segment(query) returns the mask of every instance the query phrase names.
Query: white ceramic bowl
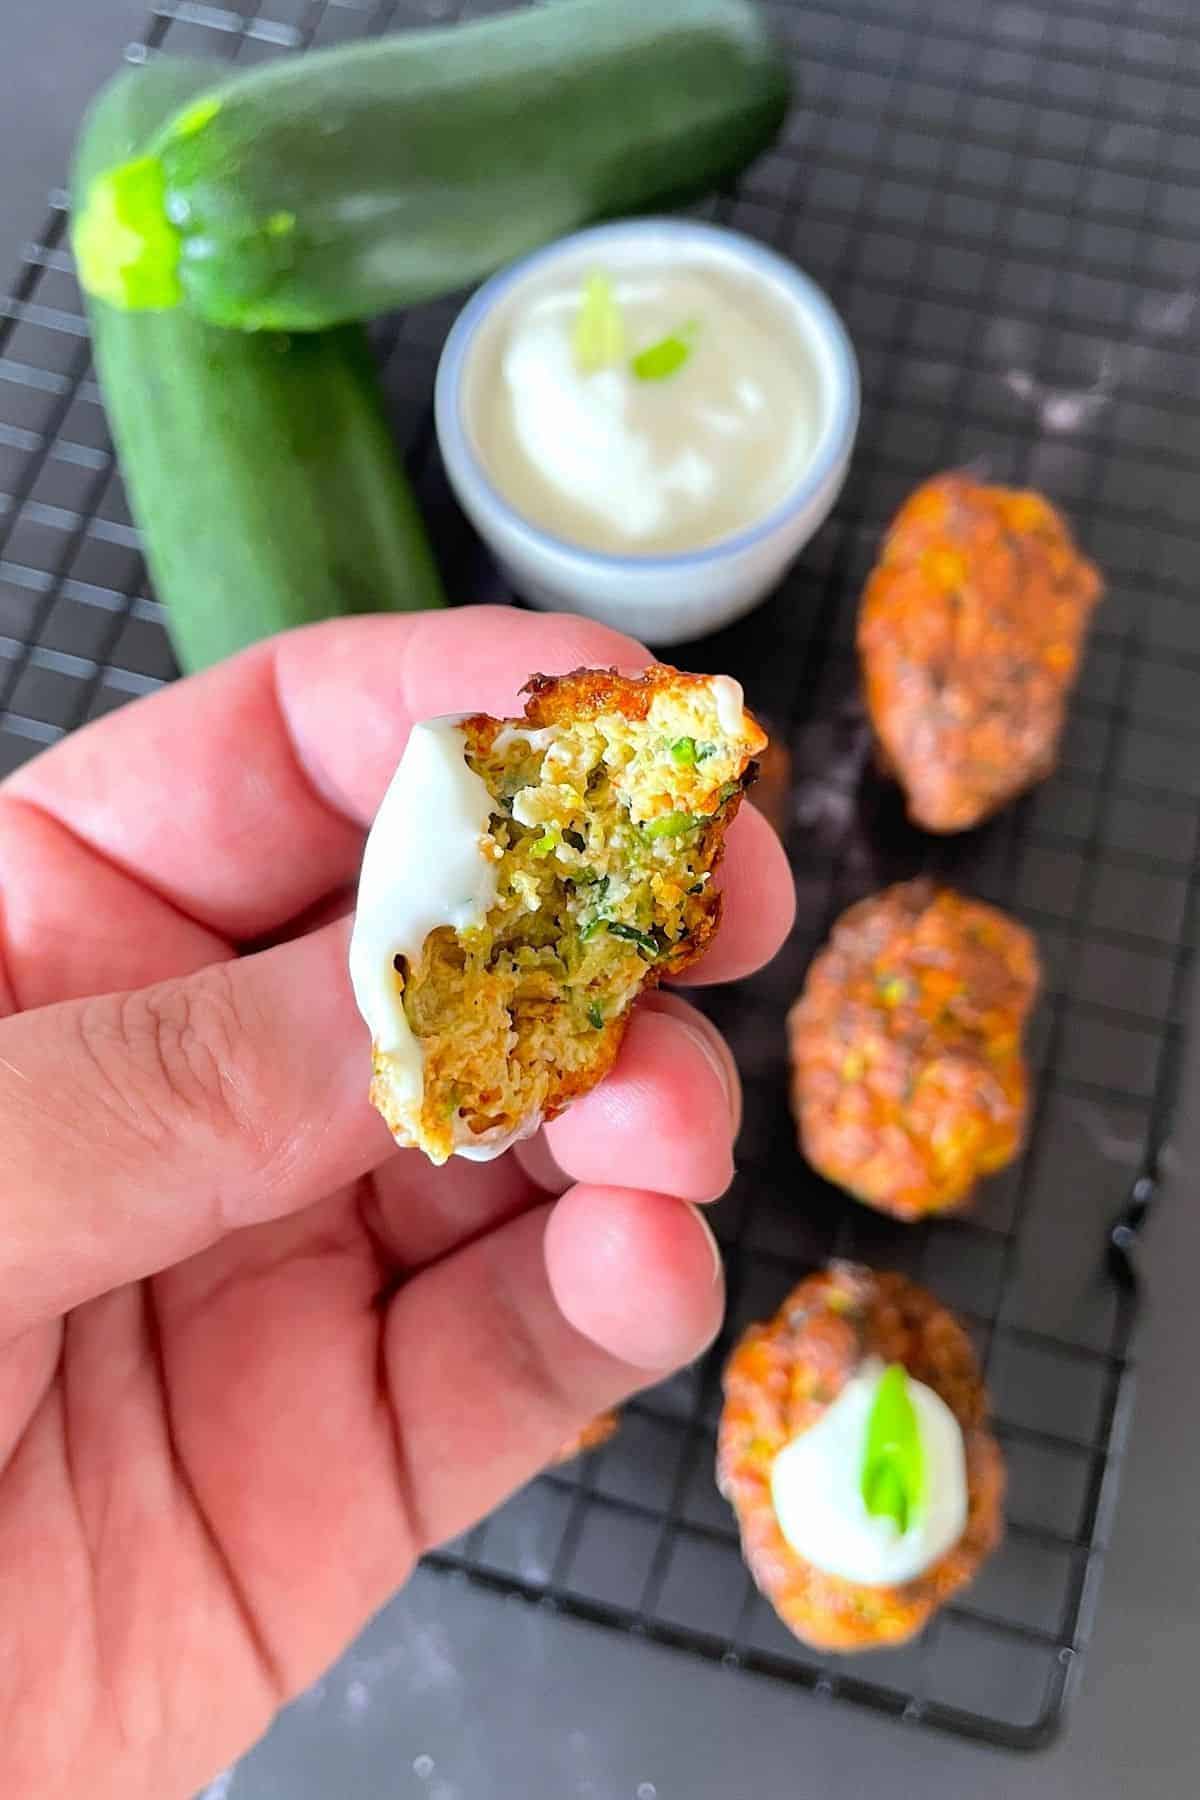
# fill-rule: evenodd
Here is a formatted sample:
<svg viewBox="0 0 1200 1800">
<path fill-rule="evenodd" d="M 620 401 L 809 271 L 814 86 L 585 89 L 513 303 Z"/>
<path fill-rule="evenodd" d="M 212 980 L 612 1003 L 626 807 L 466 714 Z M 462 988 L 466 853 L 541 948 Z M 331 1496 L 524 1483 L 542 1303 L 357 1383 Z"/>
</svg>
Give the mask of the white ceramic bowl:
<svg viewBox="0 0 1200 1800">
<path fill-rule="evenodd" d="M 590 228 L 544 248 L 494 276 L 478 290 L 456 319 L 442 351 L 435 387 L 435 420 L 443 461 L 458 499 L 505 571 L 514 589 L 539 608 L 577 611 L 664 646 L 713 631 L 748 611 L 767 594 L 829 513 L 845 477 L 859 416 L 859 376 L 853 348 L 841 320 L 822 291 L 792 264 L 755 241 L 732 231 L 684 219 L 643 219 Z M 814 448 L 800 476 L 781 502 L 757 523 L 696 551 L 638 556 L 606 554 L 572 544 L 537 526 L 510 505 L 493 484 L 475 445 L 467 406 L 473 358 L 511 318 L 529 289 L 551 273 L 582 281 L 598 262 L 617 268 L 647 256 L 680 259 L 685 252 L 689 264 L 706 263 L 763 286 L 804 344 L 814 372 L 819 416 Z"/>
</svg>

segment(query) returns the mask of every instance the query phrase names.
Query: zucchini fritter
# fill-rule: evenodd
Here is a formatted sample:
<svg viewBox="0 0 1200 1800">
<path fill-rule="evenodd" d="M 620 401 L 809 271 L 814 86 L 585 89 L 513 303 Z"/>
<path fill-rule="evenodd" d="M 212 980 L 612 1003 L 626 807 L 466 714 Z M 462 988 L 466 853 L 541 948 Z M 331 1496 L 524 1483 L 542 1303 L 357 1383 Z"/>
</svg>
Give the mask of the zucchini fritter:
<svg viewBox="0 0 1200 1800">
<path fill-rule="evenodd" d="M 818 1649 L 842 1652 L 897 1645 L 918 1633 L 932 1613 L 973 1577 L 1002 1536 L 1003 1460 L 987 1425 L 988 1400 L 973 1349 L 964 1329 L 929 1293 L 902 1276 L 837 1262 L 800 1282 L 771 1321 L 749 1328 L 733 1352 L 724 1372 L 724 1404 L 718 1431 L 717 1482 L 736 1513 L 745 1561 L 758 1587 L 794 1634 Z M 774 1460 L 790 1441 L 814 1425 L 867 1357 L 903 1364 L 909 1375 L 933 1389 L 952 1411 L 963 1433 L 968 1495 L 967 1525 L 959 1542 L 918 1577 L 895 1586 L 867 1586 L 820 1570 L 796 1552 L 779 1528 L 770 1486 Z"/>
<path fill-rule="evenodd" d="M 689 675 L 655 664 L 636 678 L 598 669 L 530 680 L 524 719 L 504 721 L 477 714 L 460 722 L 466 762 L 494 802 L 479 852 L 494 863 L 495 896 L 482 921 L 461 930 L 446 924 L 428 932 L 418 955 L 398 959 L 404 1015 L 420 1050 L 424 1085 L 415 1100 L 377 1044 L 372 1098 L 400 1143 L 416 1143 L 437 1163 L 457 1150 L 494 1150 L 554 1116 L 607 1073 L 617 1053 L 632 1002 L 644 988 L 681 971 L 699 955 L 719 923 L 721 900 L 711 879 L 764 735 L 742 705 L 741 689 L 727 678 Z"/>
<path fill-rule="evenodd" d="M 996 909 L 920 879 L 892 887 L 853 906 L 837 921 L 827 946 L 816 956 L 788 1022 L 792 1067 L 792 1102 L 804 1154 L 818 1171 L 869 1205 L 906 1221 L 953 1208 L 965 1202 L 977 1179 L 1004 1166 L 1022 1147 L 1027 1107 L 1027 1080 L 1020 1040 L 1040 982 L 1036 951 L 1030 933 Z"/>
<path fill-rule="evenodd" d="M 929 481 L 912 494 L 893 522 L 864 594 L 857 632 L 868 707 L 883 760 L 905 788 L 911 819 L 932 832 L 954 832 L 970 828 L 1052 771 L 1068 695 L 1075 680 L 1090 614 L 1102 591 L 1099 573 L 1076 549 L 1062 516 L 1037 493 L 980 485 L 964 474 L 946 474 Z"/>
</svg>

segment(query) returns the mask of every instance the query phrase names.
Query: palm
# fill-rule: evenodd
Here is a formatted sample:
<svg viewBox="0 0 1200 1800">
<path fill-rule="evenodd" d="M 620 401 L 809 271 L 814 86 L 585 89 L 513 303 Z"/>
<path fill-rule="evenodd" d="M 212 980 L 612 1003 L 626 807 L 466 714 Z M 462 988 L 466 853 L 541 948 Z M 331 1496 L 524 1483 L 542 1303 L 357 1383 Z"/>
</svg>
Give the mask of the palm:
<svg viewBox="0 0 1200 1800">
<path fill-rule="evenodd" d="M 184 1121 L 148 1150 L 152 1175 L 204 1146 L 196 1197 L 123 1164 L 123 1121 L 89 1132 L 87 1100 L 34 1078 L 49 1006 L 215 970 L 204 1006 L 232 1038 L 222 974 L 249 940 L 295 936 L 281 921 L 333 910 L 406 726 L 380 646 L 400 622 L 375 619 L 294 638 L 262 695 L 264 659 L 236 707 L 216 676 L 190 709 L 185 769 L 165 778 L 162 733 L 177 743 L 179 689 L 38 761 L 0 793 L 0 1038 L 0 1118 L 32 1088 L 68 1150 L 76 1118 L 97 1175 L 94 1204 L 87 1160 L 61 1192 L 41 1152 L 30 1164 L 62 1218 L 32 1250 L 18 1193 L 14 1251 L 0 1251 L 0 1597 L 11 1653 L 0 1665 L 0 1789 L 14 1793 L 184 1794 L 257 1737 L 279 1704 L 311 1680 L 403 1578 L 423 1547 L 460 1529 L 539 1466 L 589 1415 L 704 1343 L 720 1308 L 703 1242 L 669 1193 L 704 1199 L 728 1177 L 728 1127 L 698 1087 L 716 1080 L 677 1002 L 665 1000 L 635 1023 L 613 1081 L 547 1133 L 569 1189 L 548 1231 L 547 1155 L 435 1171 L 413 1152 L 396 1152 L 362 1100 L 362 1045 L 341 977 L 345 928 L 328 924 L 272 954 L 291 958 L 313 1033 L 295 1050 L 302 1025 L 254 1064 L 253 1080 L 271 1090 L 263 1143 L 246 1152 L 242 1101 L 196 1052 L 214 1031 L 193 1016 L 154 1047 Z M 516 671 L 612 657 L 614 639 L 592 627 L 503 617 L 510 644 L 497 660 L 495 618 L 472 613 L 455 670 L 432 643 L 423 674 L 408 621 L 407 686 L 425 713 L 450 709 L 450 682 L 488 706 L 510 705 Z M 787 920 L 777 891 L 767 923 L 760 908 L 728 970 L 753 963 Z M 86 1008 L 62 1013 L 101 1065 L 111 1052 Z M 207 699 L 254 749 L 230 762 L 227 732 L 205 732 Z M 672 1132 L 673 1078 L 709 1119 Z M 247 1176 L 225 1188 L 219 1174 L 235 1137 Z M 631 1267 L 656 1294 L 652 1317 L 629 1296 Z M 332 726 L 353 695 L 355 743 Z M 660 1147 L 646 1152 L 652 1115 Z"/>
</svg>

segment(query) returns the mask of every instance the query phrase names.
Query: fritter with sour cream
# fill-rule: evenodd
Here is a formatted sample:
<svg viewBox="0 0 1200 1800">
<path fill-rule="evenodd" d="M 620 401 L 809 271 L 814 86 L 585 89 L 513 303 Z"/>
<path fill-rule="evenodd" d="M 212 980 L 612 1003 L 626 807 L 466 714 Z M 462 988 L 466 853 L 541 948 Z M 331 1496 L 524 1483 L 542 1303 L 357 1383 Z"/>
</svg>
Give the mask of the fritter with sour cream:
<svg viewBox="0 0 1200 1800">
<path fill-rule="evenodd" d="M 974 1350 L 964 1327 L 928 1292 L 898 1273 L 879 1273 L 855 1264 L 835 1262 L 802 1280 L 770 1321 L 750 1327 L 732 1352 L 723 1376 L 724 1404 L 718 1431 L 717 1482 L 737 1516 L 743 1554 L 754 1581 L 791 1632 L 817 1649 L 844 1652 L 898 1645 L 915 1635 L 937 1609 L 969 1581 L 1002 1539 L 1005 1474 L 1001 1453 L 988 1425 L 988 1399 Z M 900 1579 L 855 1579 L 828 1567 L 821 1541 L 803 1556 L 789 1539 L 779 1512 L 780 1468 L 798 1441 L 827 1421 L 865 1366 L 899 1366 L 951 1413 L 961 1436 L 964 1513 L 956 1540 Z M 905 1534 L 889 1530 L 886 1517 L 867 1520 L 863 1496 L 847 1483 L 837 1496 L 853 1541 L 878 1533 L 892 1556 L 903 1555 Z M 914 1495 L 918 1513 L 937 1499 L 928 1490 L 938 1471 L 927 1467 Z M 860 1449 L 864 1464 L 870 1447 L 865 1435 Z M 840 1459 L 835 1453 L 826 1468 L 835 1472 Z M 908 1527 L 918 1536 L 919 1516 Z"/>
<path fill-rule="evenodd" d="M 694 962 L 719 924 L 721 902 L 712 877 L 764 737 L 734 681 L 653 665 L 635 678 L 600 669 L 531 679 L 523 720 L 475 715 L 417 725 L 372 831 L 364 861 L 351 961 L 355 991 L 374 1038 L 372 1098 L 399 1143 L 417 1145 L 438 1164 L 454 1153 L 490 1158 L 553 1117 L 612 1067 L 636 995 Z"/>
</svg>

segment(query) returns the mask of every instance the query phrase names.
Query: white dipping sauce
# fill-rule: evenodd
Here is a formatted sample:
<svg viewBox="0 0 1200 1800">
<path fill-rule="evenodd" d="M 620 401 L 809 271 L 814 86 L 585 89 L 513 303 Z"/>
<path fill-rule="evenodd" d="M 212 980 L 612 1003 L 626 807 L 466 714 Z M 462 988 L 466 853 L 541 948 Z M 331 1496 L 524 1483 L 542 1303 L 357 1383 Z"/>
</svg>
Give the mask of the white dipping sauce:
<svg viewBox="0 0 1200 1800">
<path fill-rule="evenodd" d="M 577 271 L 561 272 L 535 290 L 477 352 L 471 377 L 471 429 L 488 474 L 508 502 L 533 523 L 571 543 L 611 554 L 660 554 L 696 549 L 745 529 L 767 515 L 794 488 L 815 445 L 821 420 L 818 381 L 807 346 L 783 309 L 756 282 L 710 262 L 652 256 L 640 265 L 612 271 L 610 288 L 621 318 L 622 352 L 609 366 L 581 371 L 572 339 L 584 291 Z M 663 379 L 640 379 L 633 365 L 638 353 L 680 334 L 690 345 L 683 365 Z"/>
<path fill-rule="evenodd" d="M 772 1496 L 780 1528 L 793 1549 L 816 1568 L 865 1586 L 889 1586 L 914 1579 L 945 1555 L 962 1537 L 968 1517 L 968 1490 L 962 1432 L 952 1411 L 932 1389 L 909 1377 L 908 1392 L 915 1411 L 924 1465 L 923 1495 L 915 1517 L 903 1534 L 893 1519 L 868 1513 L 860 1488 L 870 1414 L 884 1366 L 878 1358 L 869 1358 L 816 1423 L 780 1451 L 772 1468 Z"/>
<path fill-rule="evenodd" d="M 713 696 L 720 729 L 732 738 L 736 739 L 741 737 L 746 728 L 744 691 L 740 683 L 733 678 L 725 675 L 716 675 L 709 678 L 709 686 Z"/>
<path fill-rule="evenodd" d="M 370 831 L 365 848 L 349 955 L 350 975 L 358 1007 L 371 1032 L 376 1050 L 388 1057 L 391 1086 L 398 1104 L 419 1111 L 424 1087 L 423 1051 L 404 1014 L 396 957 L 415 963 L 430 932 L 446 925 L 461 930 L 482 923 L 496 898 L 497 860 L 488 853 L 493 802 L 484 781 L 467 765 L 460 715 L 414 724 L 405 750 Z M 535 1119 L 519 1132 L 477 1139 L 461 1124 L 462 1141 L 455 1152 L 476 1160 L 489 1160 L 538 1127 Z"/>
</svg>

